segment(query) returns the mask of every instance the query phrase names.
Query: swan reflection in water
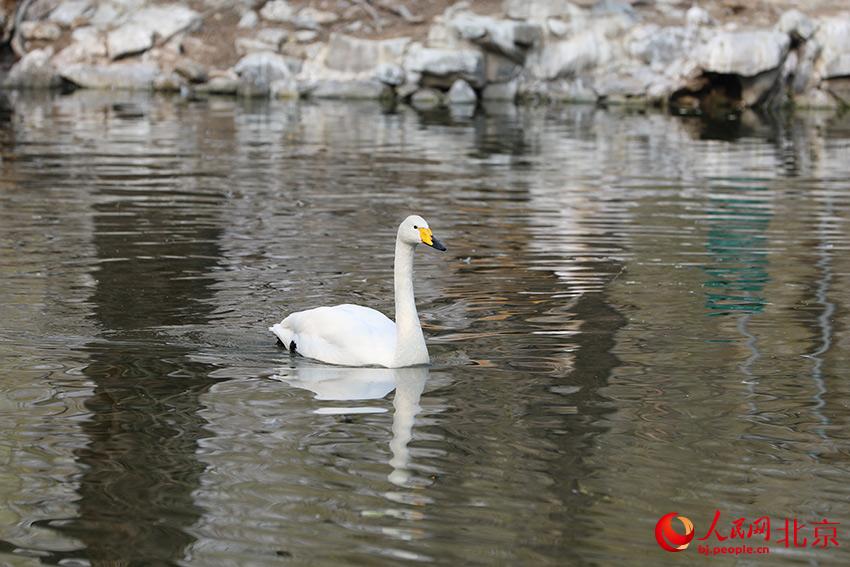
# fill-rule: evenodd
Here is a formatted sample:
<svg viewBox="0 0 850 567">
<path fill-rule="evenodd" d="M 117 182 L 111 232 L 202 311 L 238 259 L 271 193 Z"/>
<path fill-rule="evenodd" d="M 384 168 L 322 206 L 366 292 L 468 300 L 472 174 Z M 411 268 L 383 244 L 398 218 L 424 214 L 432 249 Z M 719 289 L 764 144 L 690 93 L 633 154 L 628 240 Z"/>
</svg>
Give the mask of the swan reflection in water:
<svg viewBox="0 0 850 567">
<path fill-rule="evenodd" d="M 390 445 L 392 456 L 389 463 L 393 470 L 387 478 L 395 485 L 408 486 L 411 479 L 409 442 L 412 438 L 415 419 L 420 410 L 420 398 L 429 377 L 429 368 L 425 366 L 390 368 L 365 367 L 361 368 L 326 366 L 303 362 L 274 377 L 292 386 L 314 392 L 316 401 L 357 401 L 382 399 L 395 389 L 392 434 Z M 327 415 L 332 414 L 382 413 L 388 411 L 382 407 L 341 407 L 334 405 L 316 409 L 315 413 Z"/>
</svg>

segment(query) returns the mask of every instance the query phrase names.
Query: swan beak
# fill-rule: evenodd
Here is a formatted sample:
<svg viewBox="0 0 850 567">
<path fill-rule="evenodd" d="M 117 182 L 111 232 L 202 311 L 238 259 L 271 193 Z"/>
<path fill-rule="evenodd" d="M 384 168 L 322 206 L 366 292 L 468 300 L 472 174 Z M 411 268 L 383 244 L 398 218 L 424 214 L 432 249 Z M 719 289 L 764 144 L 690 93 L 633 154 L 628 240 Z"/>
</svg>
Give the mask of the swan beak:
<svg viewBox="0 0 850 567">
<path fill-rule="evenodd" d="M 441 251 L 446 251 L 445 245 L 437 239 L 433 237 L 432 231 L 428 228 L 420 228 L 419 230 L 422 243 Z"/>
</svg>

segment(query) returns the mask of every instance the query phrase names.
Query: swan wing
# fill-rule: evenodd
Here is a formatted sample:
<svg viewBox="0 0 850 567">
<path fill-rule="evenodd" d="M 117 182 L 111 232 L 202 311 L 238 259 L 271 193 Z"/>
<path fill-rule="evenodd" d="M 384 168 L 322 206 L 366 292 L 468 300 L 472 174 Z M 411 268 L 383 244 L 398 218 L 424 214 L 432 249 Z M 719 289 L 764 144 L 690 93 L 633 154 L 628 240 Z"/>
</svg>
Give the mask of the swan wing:
<svg viewBox="0 0 850 567">
<path fill-rule="evenodd" d="M 395 355 L 396 329 L 395 323 L 377 310 L 352 304 L 321 307 L 290 314 L 280 323 L 270 328 L 287 348 L 294 342 L 297 352 L 306 357 L 328 363 L 349 366 L 364 366 L 368 365 L 391 366 Z"/>
</svg>

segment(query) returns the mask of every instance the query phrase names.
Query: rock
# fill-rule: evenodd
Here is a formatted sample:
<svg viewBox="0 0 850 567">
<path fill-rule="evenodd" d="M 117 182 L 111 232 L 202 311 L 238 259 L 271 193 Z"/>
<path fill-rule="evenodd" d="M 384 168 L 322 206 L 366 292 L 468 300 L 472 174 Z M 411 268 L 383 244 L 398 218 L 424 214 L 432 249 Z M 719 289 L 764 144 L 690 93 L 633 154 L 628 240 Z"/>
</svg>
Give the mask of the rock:
<svg viewBox="0 0 850 567">
<path fill-rule="evenodd" d="M 801 94 L 810 89 L 815 87 L 814 74 L 815 64 L 821 53 L 822 49 L 817 41 L 812 40 L 806 42 L 798 51 L 796 65 L 791 71 L 791 92 L 795 95 Z M 791 59 L 790 53 L 788 59 Z"/>
<path fill-rule="evenodd" d="M 133 14 L 127 23 L 147 29 L 156 39 L 160 43 L 164 43 L 177 33 L 189 30 L 193 30 L 200 26 L 202 22 L 200 14 L 185 6 L 178 4 L 164 4 L 146 7 Z"/>
<path fill-rule="evenodd" d="M 268 93 L 271 83 L 278 80 L 290 78 L 293 74 L 289 67 L 285 58 L 277 53 L 267 51 L 248 54 L 237 62 L 234 69 L 240 79 L 243 88 L 239 88 L 242 94 L 258 95 L 263 92 Z"/>
<path fill-rule="evenodd" d="M 50 13 L 48 19 L 52 22 L 64 27 L 70 27 L 73 25 L 78 25 L 80 21 L 84 19 L 86 15 L 94 13 L 94 8 L 89 0 L 64 0 Z"/>
<path fill-rule="evenodd" d="M 598 0 L 592 7 L 592 14 L 596 16 L 624 16 L 630 19 L 637 19 L 637 14 L 632 6 L 624 0 Z"/>
<path fill-rule="evenodd" d="M 518 84 L 518 80 L 515 79 L 508 82 L 489 84 L 483 89 L 481 98 L 485 101 L 513 101 L 517 98 Z"/>
<path fill-rule="evenodd" d="M 388 87 L 376 80 L 343 80 L 324 79 L 312 81 L 303 88 L 302 92 L 313 98 L 332 99 L 378 99 L 386 96 Z"/>
<path fill-rule="evenodd" d="M 54 63 L 57 67 L 61 67 L 75 63 L 93 62 L 96 59 L 107 56 L 107 50 L 105 40 L 98 30 L 92 26 L 88 26 L 75 29 L 72 33 L 72 40 L 71 44 L 57 54 L 54 58 Z"/>
<path fill-rule="evenodd" d="M 447 99 L 450 104 L 476 104 L 477 100 L 477 95 L 470 85 L 465 81 L 461 79 L 457 79 L 452 85 L 447 94 Z"/>
<path fill-rule="evenodd" d="M 256 33 L 256 39 L 269 45 L 273 51 L 278 51 L 280 47 L 288 38 L 288 33 L 286 30 L 279 28 L 265 28 Z"/>
<path fill-rule="evenodd" d="M 624 44 L 629 55 L 645 63 L 661 70 L 678 58 L 687 56 L 692 49 L 696 36 L 691 29 L 676 26 L 660 27 L 655 24 L 635 25 L 628 33 L 625 39 Z"/>
<path fill-rule="evenodd" d="M 563 21 L 559 19 L 555 18 L 550 18 L 546 20 L 547 26 L 548 31 L 553 35 L 557 37 L 564 37 L 570 32 L 570 27 Z"/>
<path fill-rule="evenodd" d="M 132 55 L 143 52 L 149 49 L 153 46 L 153 37 L 150 30 L 146 27 L 133 24 L 126 24 L 108 33 L 106 42 L 108 54 L 110 58 L 114 60 L 128 55 Z"/>
<path fill-rule="evenodd" d="M 403 68 L 399 65 L 388 63 L 382 63 L 377 68 L 375 72 L 375 78 L 385 84 L 392 86 L 397 86 L 402 85 L 405 81 L 405 73 Z"/>
<path fill-rule="evenodd" d="M 253 37 L 237 37 L 234 43 L 236 52 L 240 57 L 250 53 L 266 51 L 278 51 L 277 47 L 269 44 Z"/>
<path fill-rule="evenodd" d="M 297 82 L 293 77 L 290 78 L 277 80 L 272 82 L 270 86 L 270 96 L 274 98 L 291 99 L 297 99 L 299 96 L 299 90 Z"/>
<path fill-rule="evenodd" d="M 253 10 L 247 10 L 242 16 L 238 22 L 237 27 L 241 29 L 252 29 L 256 27 L 258 23 L 259 19 L 257 12 Z"/>
<path fill-rule="evenodd" d="M 695 4 L 686 12 L 686 21 L 688 26 L 696 27 L 712 25 L 715 22 L 708 12 Z"/>
<path fill-rule="evenodd" d="M 776 27 L 778 31 L 792 35 L 801 40 L 808 40 L 813 36 L 817 28 L 816 24 L 807 16 L 798 10 L 792 9 L 783 13 Z"/>
<path fill-rule="evenodd" d="M 278 22 L 290 22 L 295 15 L 295 11 L 286 0 L 272 0 L 267 2 L 260 11 L 260 16 L 267 21 Z"/>
<path fill-rule="evenodd" d="M 406 48 L 410 43 L 410 39 L 405 37 L 382 40 L 373 40 L 356 38 L 343 34 L 331 33 L 328 43 L 324 63 L 329 69 L 349 73 L 359 73 L 374 72 L 377 67 L 382 64 L 401 64 Z"/>
<path fill-rule="evenodd" d="M 115 26 L 121 19 L 123 15 L 113 3 L 109 2 L 98 2 L 94 11 L 88 23 L 101 30 L 105 30 Z"/>
<path fill-rule="evenodd" d="M 404 67 L 406 71 L 423 75 L 422 81 L 437 86 L 450 87 L 456 78 L 461 78 L 476 86 L 484 86 L 484 71 L 483 56 L 479 51 L 469 50 L 454 50 L 430 48 L 425 48 L 418 44 L 414 44 L 410 47 L 404 61 Z"/>
<path fill-rule="evenodd" d="M 298 11 L 297 15 L 292 20 L 295 26 L 299 28 L 306 29 L 316 30 L 320 29 L 322 25 L 333 23 L 337 21 L 338 17 L 335 13 L 316 9 L 311 7 L 305 7 Z"/>
<path fill-rule="evenodd" d="M 528 68 L 532 75 L 550 80 L 565 77 L 571 77 L 590 69 L 608 62 L 613 57 L 614 47 L 603 34 L 596 30 L 589 30 L 567 40 L 548 43 L 529 60 Z"/>
<path fill-rule="evenodd" d="M 40 49 L 35 49 L 27 53 L 17 62 L 10 69 L 3 83 L 4 88 L 33 89 L 58 87 L 61 83 L 61 79 L 50 59 L 53 54 L 52 46 Z"/>
<path fill-rule="evenodd" d="M 543 35 L 542 28 L 538 25 L 521 21 L 505 20 L 480 15 L 469 12 L 459 12 L 447 23 L 462 38 L 477 44 L 489 50 L 495 50 L 516 61 L 522 61 L 525 56 L 525 51 L 539 43 Z"/>
<path fill-rule="evenodd" d="M 734 74 L 751 77 L 766 71 L 780 68 L 788 51 L 790 42 L 787 34 L 773 31 L 744 31 L 740 32 L 721 32 L 711 37 L 709 41 L 698 48 L 694 59 L 704 71 L 717 73 Z"/>
<path fill-rule="evenodd" d="M 822 77 L 826 79 L 850 75 L 850 14 L 824 19 L 814 37 L 822 47 L 818 69 Z"/>
<path fill-rule="evenodd" d="M 234 95 L 238 92 L 240 85 L 239 79 L 234 77 L 221 76 L 211 77 L 208 82 L 197 86 L 194 92 L 201 93 L 227 95 Z"/>
<path fill-rule="evenodd" d="M 427 110 L 436 108 L 444 103 L 443 95 L 440 91 L 430 88 L 424 88 L 416 91 L 411 98 L 411 104 L 416 108 L 420 110 Z"/>
<path fill-rule="evenodd" d="M 812 89 L 796 97 L 794 101 L 795 105 L 801 108 L 824 109 L 838 109 L 840 105 L 837 99 L 821 89 Z"/>
<path fill-rule="evenodd" d="M 156 64 L 149 62 L 115 62 L 108 64 L 79 64 L 71 65 L 60 70 L 60 76 L 82 88 L 105 89 L 147 90 L 152 88 L 154 80 L 159 74 L 159 69 Z"/>
<path fill-rule="evenodd" d="M 174 63 L 174 71 L 179 75 L 183 77 L 191 83 L 205 83 L 208 79 L 208 69 L 203 65 L 186 57 L 181 57 Z"/>
<path fill-rule="evenodd" d="M 544 22 L 548 18 L 564 18 L 569 19 L 580 13 L 580 8 L 568 0 L 506 0 L 504 3 L 505 10 L 509 18 L 520 20 L 526 20 L 536 22 Z"/>
<path fill-rule="evenodd" d="M 316 40 L 319 35 L 317 31 L 311 30 L 297 30 L 294 34 L 296 41 L 300 43 L 310 43 Z"/>
<path fill-rule="evenodd" d="M 45 21 L 26 21 L 21 23 L 19 27 L 22 37 L 27 40 L 34 41 L 54 41 L 61 36 L 61 30 L 57 24 Z"/>
</svg>

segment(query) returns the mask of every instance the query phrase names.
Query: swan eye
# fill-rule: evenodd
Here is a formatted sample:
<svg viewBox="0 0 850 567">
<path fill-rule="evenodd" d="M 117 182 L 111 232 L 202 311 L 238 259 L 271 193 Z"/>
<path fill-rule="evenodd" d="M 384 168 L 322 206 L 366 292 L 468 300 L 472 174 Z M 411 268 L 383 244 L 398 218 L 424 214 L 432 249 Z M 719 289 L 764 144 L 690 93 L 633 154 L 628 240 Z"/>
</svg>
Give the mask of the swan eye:
<svg viewBox="0 0 850 567">
<path fill-rule="evenodd" d="M 414 229 L 418 229 L 418 226 L 416 225 L 413 226 Z"/>
</svg>

